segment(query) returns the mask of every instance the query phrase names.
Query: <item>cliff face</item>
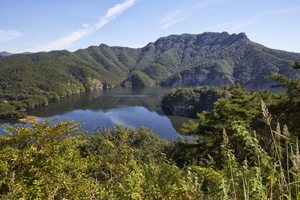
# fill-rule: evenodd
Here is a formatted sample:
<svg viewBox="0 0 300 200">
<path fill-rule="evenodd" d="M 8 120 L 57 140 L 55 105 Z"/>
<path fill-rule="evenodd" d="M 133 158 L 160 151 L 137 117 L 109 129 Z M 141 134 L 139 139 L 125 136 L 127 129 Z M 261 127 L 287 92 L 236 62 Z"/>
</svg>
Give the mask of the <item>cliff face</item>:
<svg viewBox="0 0 300 200">
<path fill-rule="evenodd" d="M 224 78 L 222 78 L 222 74 L 218 73 L 211 74 L 210 78 L 207 74 L 201 73 L 184 73 L 180 75 L 183 78 L 175 80 L 172 84 L 172 87 L 180 87 L 193 86 L 200 85 L 219 86 L 223 84 L 226 84 L 231 83 Z"/>
<path fill-rule="evenodd" d="M 90 79 L 91 84 L 90 82 L 90 89 L 89 87 L 90 90 L 99 89 L 103 89 L 104 88 L 104 84 L 101 82 L 102 81 L 96 78 L 91 78 L 93 79 Z"/>
</svg>

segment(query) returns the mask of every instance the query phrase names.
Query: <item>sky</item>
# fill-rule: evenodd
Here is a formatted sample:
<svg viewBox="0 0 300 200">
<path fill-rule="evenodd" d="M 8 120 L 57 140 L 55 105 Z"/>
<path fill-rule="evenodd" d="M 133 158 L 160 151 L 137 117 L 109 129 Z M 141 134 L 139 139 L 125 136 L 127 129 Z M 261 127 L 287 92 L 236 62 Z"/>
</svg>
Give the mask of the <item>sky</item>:
<svg viewBox="0 0 300 200">
<path fill-rule="evenodd" d="M 119 46 L 137 48 L 145 46 L 150 42 L 154 42 L 159 38 L 174 34 L 200 34 L 206 32 L 226 32 L 230 34 L 244 32 L 250 40 L 270 48 L 300 53 L 300 0 L 0 0 L 0 52 L 5 51 L 13 53 L 48 51 L 65 49 L 72 52 L 92 46 L 97 46 L 103 43 L 110 46 Z"/>
</svg>

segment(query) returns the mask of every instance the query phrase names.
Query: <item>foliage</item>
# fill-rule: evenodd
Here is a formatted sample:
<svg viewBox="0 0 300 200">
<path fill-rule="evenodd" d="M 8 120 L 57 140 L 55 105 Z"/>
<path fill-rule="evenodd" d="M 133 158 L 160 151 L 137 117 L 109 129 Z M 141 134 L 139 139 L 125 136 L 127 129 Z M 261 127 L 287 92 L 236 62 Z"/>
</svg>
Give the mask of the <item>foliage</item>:
<svg viewBox="0 0 300 200">
<path fill-rule="evenodd" d="M 202 194 L 200 190 L 201 184 L 198 179 L 195 170 L 185 169 L 180 169 L 173 163 L 167 160 L 163 153 L 169 142 L 160 139 L 149 130 L 144 128 L 132 130 L 128 128 L 117 126 L 114 131 L 106 129 L 89 134 L 83 131 L 74 132 L 80 124 L 76 124 L 72 121 L 68 122 L 62 122 L 52 125 L 53 121 L 46 120 L 44 123 L 30 122 L 31 127 L 19 126 L 5 127 L 9 135 L 0 137 L 0 166 L 0 195 L 2 199 L 84 199 L 88 198 L 105 199 L 174 199 L 201 198 Z"/>
<path fill-rule="evenodd" d="M 263 101 L 262 103 L 262 113 L 273 140 L 272 147 L 276 152 L 274 156 L 270 156 L 260 145 L 255 133 L 251 133 L 239 122 L 232 123 L 235 137 L 242 137 L 247 158 L 239 162 L 234 152 L 230 147 L 230 141 L 224 128 L 223 133 L 223 141 L 221 145 L 221 153 L 224 158 L 222 166 L 218 166 L 212 156 L 205 166 L 194 163 L 187 164 L 180 167 L 171 161 L 171 154 L 179 143 L 175 141 L 171 142 L 161 139 L 147 128 L 133 129 L 117 126 L 113 130 L 107 129 L 100 130 L 96 129 L 91 133 L 77 130 L 80 125 L 72 121 L 54 123 L 48 119 L 41 124 L 37 122 L 30 122 L 31 127 L 23 126 L 5 127 L 8 135 L 0 137 L 0 199 L 295 199 L 299 197 L 299 168 L 300 160 L 298 142 L 292 136 L 285 125 L 282 130 L 279 124 L 275 132 L 271 127 L 272 119 Z M 193 159 L 191 153 L 188 158 Z M 281 144 L 285 144 L 283 149 Z"/>
<path fill-rule="evenodd" d="M 172 85 L 178 81 L 183 80 L 185 73 L 191 74 L 190 83 L 203 85 L 218 86 L 222 84 L 238 83 L 252 87 L 259 87 L 267 83 L 260 75 L 273 75 L 277 73 L 287 75 L 291 73 L 291 69 L 285 69 L 285 66 L 290 65 L 295 60 L 299 60 L 299 54 L 291 53 L 269 49 L 252 42 L 242 33 L 237 35 L 224 33 L 205 33 L 197 35 L 189 34 L 176 35 L 160 38 L 155 43 L 149 43 L 146 47 L 136 49 L 124 47 L 110 47 L 104 44 L 93 46 L 73 52 L 64 51 L 56 51 L 13 55 L 0 58 L 0 100 L 8 101 L 8 105 L 15 107 L 8 113 L 0 114 L 1 118 L 13 117 L 17 118 L 25 114 L 17 111 L 29 109 L 37 106 L 46 104 L 52 100 L 58 100 L 62 97 L 73 93 L 100 87 L 113 87 L 119 85 L 128 87 L 135 86 L 151 86 L 159 84 Z M 196 74 L 207 76 L 205 81 L 194 78 Z M 294 76 L 299 76 L 298 71 Z"/>
<path fill-rule="evenodd" d="M 155 81 L 142 72 L 137 70 L 134 70 L 131 75 L 124 81 L 123 86 L 128 87 L 136 86 L 143 87 L 151 86 L 155 85 Z"/>
<path fill-rule="evenodd" d="M 89 185 L 89 179 L 84 179 L 85 174 L 81 173 L 84 171 L 84 160 L 80 158 L 79 150 L 76 148 L 82 142 L 74 137 L 69 137 L 69 134 L 77 128 L 81 124 L 74 124 L 74 122 L 60 122 L 51 127 L 51 121 L 47 120 L 42 125 L 36 122 L 32 122 L 30 127 L 18 126 L 10 127 L 6 127 L 7 136 L 1 136 L 1 180 L 0 191 L 2 199 L 37 199 L 74 198 L 75 195 L 85 194 L 88 191 L 83 191 L 82 185 Z M 72 193 L 68 192 L 70 189 L 74 191 Z"/>
<path fill-rule="evenodd" d="M 298 199 L 300 194 L 298 181 L 299 177 L 299 155 L 294 152 L 299 152 L 298 141 L 291 137 L 286 125 L 284 126 L 282 131 L 279 124 L 276 131 L 272 129 L 271 124 L 272 119 L 270 114 L 263 101 L 262 102 L 262 113 L 264 117 L 264 120 L 269 128 L 270 134 L 272 138 L 272 147 L 275 151 L 275 155 L 271 156 L 260 146 L 259 141 L 255 134 L 248 132 L 246 128 L 238 122 L 232 123 L 232 128 L 236 131 L 235 135 L 242 138 L 245 143 L 244 148 L 249 156 L 249 157 L 242 162 L 237 162 L 235 155 L 229 147 L 230 142 L 225 131 L 223 133 L 222 153 L 225 158 L 222 174 L 227 175 L 227 179 L 224 180 L 226 187 L 223 194 L 223 199 L 231 198 L 236 199 Z M 284 144 L 283 147 L 280 143 Z"/>
<path fill-rule="evenodd" d="M 237 159 L 241 160 L 244 159 L 245 155 L 243 148 L 244 143 L 242 138 L 234 136 L 234 131 L 231 125 L 232 121 L 242 121 L 245 127 L 256 131 L 260 144 L 267 152 L 272 154 L 274 153 L 271 147 L 271 143 L 270 136 L 267 132 L 268 128 L 262 119 L 261 108 L 261 98 L 270 109 L 270 111 L 273 115 L 274 122 L 272 123 L 272 127 L 276 127 L 276 120 L 281 121 L 285 123 L 285 119 L 286 113 L 278 112 L 285 109 L 281 107 L 286 98 L 286 94 L 273 94 L 267 91 L 249 92 L 246 91 L 238 85 L 228 89 L 229 95 L 219 99 L 214 104 L 214 108 L 211 112 L 204 111 L 198 114 L 199 120 L 198 122 L 191 121 L 187 124 L 184 124 L 185 128 L 184 131 L 186 135 L 191 135 L 199 137 L 197 144 L 198 152 L 197 157 L 203 158 L 207 157 L 208 152 L 215 159 L 219 161 L 223 159 L 221 154 L 217 153 L 221 151 L 220 143 L 222 142 L 223 138 L 221 134 L 224 127 L 231 142 L 229 146 L 233 149 Z M 291 131 L 298 127 L 297 123 L 290 123 L 287 125 L 291 126 Z"/>
<path fill-rule="evenodd" d="M 185 88 L 174 88 L 170 90 L 165 93 L 162 99 L 162 107 L 163 111 L 167 114 L 176 115 L 181 115 L 191 117 L 196 117 L 198 113 L 205 111 L 211 111 L 214 107 L 213 103 L 219 99 L 224 97 L 229 94 L 225 89 L 221 89 L 214 87 L 203 86 L 205 87 Z"/>
<path fill-rule="evenodd" d="M 136 85 L 147 86 L 165 82 L 171 84 L 178 78 L 182 79 L 183 72 L 208 74 L 211 79 L 215 75 L 229 83 L 235 82 L 244 85 L 259 86 L 265 83 L 261 75 L 269 75 L 267 79 L 281 82 L 276 87 L 287 87 L 287 94 L 272 94 L 266 91 L 248 92 L 238 84 L 231 86 L 225 85 L 222 90 L 213 87 L 171 90 L 164 96 L 163 105 L 172 104 L 168 111 L 179 106 L 183 107 L 183 113 L 190 116 L 199 113 L 199 122 L 186 124 L 185 131 L 187 135 L 198 136 L 198 140 L 192 142 L 180 140 L 168 142 L 157 137 L 148 128 L 131 129 L 117 125 L 114 130 L 104 129 L 90 133 L 78 130 L 80 125 L 72 121 L 54 123 L 48 119 L 42 123 L 31 122 L 23 126 L 4 127 L 8 135 L 0 136 L 0 199 L 243 199 L 300 199 L 299 172 L 300 157 L 297 137 L 300 133 L 299 123 L 300 99 L 299 63 L 293 64 L 293 70 L 283 68 L 295 60 L 299 60 L 299 54 L 285 52 L 268 49 L 252 42 L 243 34 L 213 33 L 204 33 L 197 35 L 186 34 L 165 37 L 138 49 L 111 47 L 105 45 L 79 50 L 73 53 L 66 51 L 56 51 L 24 55 L 15 55 L 0 58 L 0 116 L 7 118 L 20 118 L 27 114 L 22 111 L 41 105 L 45 105 L 51 100 L 56 100 L 71 93 L 94 88 L 96 83 L 111 86 L 119 85 L 130 86 Z"/>
<path fill-rule="evenodd" d="M 270 86 L 272 87 L 282 87 L 286 89 L 286 92 L 277 106 L 273 106 L 269 108 L 271 112 L 276 118 L 277 119 L 279 118 L 281 122 L 285 124 L 289 127 L 290 131 L 296 134 L 300 134 L 300 128 L 297 124 L 300 119 L 299 115 L 300 111 L 300 78 L 289 78 L 286 76 L 278 74 L 271 76 L 263 76 L 267 79 L 270 80 L 274 80 L 280 83 Z M 291 69 L 295 70 L 295 75 L 300 68 L 300 63 L 296 62 L 292 65 Z"/>
<path fill-rule="evenodd" d="M 199 122 L 186 125 L 187 133 L 199 136 L 199 140 L 192 142 L 188 140 L 167 141 L 152 133 L 151 129 L 143 127 L 136 129 L 120 126 L 115 126 L 113 130 L 105 128 L 101 130 L 97 129 L 90 133 L 78 129 L 80 125 L 72 121 L 59 122 L 55 124 L 48 119 L 42 123 L 32 122 L 22 126 L 4 127 L 8 135 L 0 136 L 0 199 L 298 199 L 300 195 L 299 174 L 300 158 L 297 132 L 291 132 L 286 125 L 280 125 L 281 116 L 274 112 L 289 96 L 297 94 L 297 90 L 293 90 L 293 94 L 272 94 L 266 91 L 252 92 L 245 91 L 239 85 L 227 86 L 223 86 L 229 94 L 215 102 L 213 111 L 199 113 Z M 183 97 L 189 100 L 193 98 L 192 92 L 206 92 L 213 88 L 205 87 L 183 92 Z M 292 124 L 294 130 L 299 126 L 299 122 Z"/>
</svg>

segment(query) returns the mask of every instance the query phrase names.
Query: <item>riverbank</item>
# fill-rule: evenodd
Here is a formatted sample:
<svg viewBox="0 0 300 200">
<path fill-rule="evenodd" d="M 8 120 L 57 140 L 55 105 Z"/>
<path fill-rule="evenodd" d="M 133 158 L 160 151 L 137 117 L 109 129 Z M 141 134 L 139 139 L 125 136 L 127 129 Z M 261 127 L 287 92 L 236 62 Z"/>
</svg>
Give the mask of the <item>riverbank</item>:
<svg viewBox="0 0 300 200">
<path fill-rule="evenodd" d="M 39 118 L 35 116 L 27 116 L 24 118 L 18 119 L 18 121 L 25 122 L 29 122 L 27 121 L 32 122 L 37 121 Z"/>
</svg>

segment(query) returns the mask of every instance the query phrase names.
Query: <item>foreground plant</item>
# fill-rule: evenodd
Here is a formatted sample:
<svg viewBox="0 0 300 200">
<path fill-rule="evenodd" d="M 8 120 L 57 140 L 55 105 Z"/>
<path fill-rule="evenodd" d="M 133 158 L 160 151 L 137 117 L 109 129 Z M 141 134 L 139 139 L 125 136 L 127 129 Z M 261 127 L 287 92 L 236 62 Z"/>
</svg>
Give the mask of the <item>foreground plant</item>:
<svg viewBox="0 0 300 200">
<path fill-rule="evenodd" d="M 221 145 L 222 167 L 208 154 L 209 161 L 207 165 L 195 162 L 190 162 L 181 166 L 170 159 L 174 155 L 171 151 L 182 149 L 183 142 L 168 142 L 153 134 L 151 130 L 143 127 L 136 129 L 120 126 L 115 126 L 113 130 L 109 129 L 97 130 L 91 133 L 77 130 L 81 126 L 73 121 L 53 123 L 50 119 L 42 123 L 30 122 L 28 126 L 4 127 L 8 135 L 0 137 L 0 199 L 7 199 L 223 199 L 267 199 L 300 199 L 300 154 L 298 140 L 292 137 L 286 125 L 282 127 L 278 124 L 273 128 L 272 117 L 263 101 L 261 101 L 263 119 L 269 129 L 268 135 L 271 140 L 268 151 L 262 147 L 255 131 L 249 132 L 242 122 L 237 121 L 232 123 L 233 136 L 239 138 L 243 147 L 240 152 L 235 152 L 231 147 L 230 139 L 223 128 L 223 141 Z M 244 155 L 244 161 L 237 159 L 236 153 L 240 156 Z M 193 154 L 187 154 L 190 160 L 193 160 Z"/>
<path fill-rule="evenodd" d="M 198 177 L 198 171 L 190 168 L 181 169 L 166 158 L 162 151 L 163 145 L 167 145 L 166 141 L 159 139 L 148 129 L 131 129 L 117 125 L 114 130 L 105 129 L 101 132 L 89 133 L 82 131 L 77 131 L 80 125 L 73 122 L 59 122 L 55 124 L 48 119 L 44 123 L 30 122 L 28 127 L 22 126 L 6 127 L 7 136 L 0 136 L 0 199 L 7 199 L 198 199 L 202 199 L 201 183 Z M 152 151 L 143 148 L 140 144 L 148 145 L 152 145 Z"/>
<path fill-rule="evenodd" d="M 282 134 L 278 123 L 276 131 L 272 129 L 271 124 L 272 117 L 262 100 L 262 110 L 265 122 L 266 122 L 270 129 L 270 137 L 272 137 L 272 148 L 274 152 L 274 156 L 271 156 L 261 147 L 254 131 L 252 134 L 247 131 L 245 127 L 238 122 L 234 122 L 232 126 L 235 131 L 236 129 L 235 137 L 242 137 L 245 144 L 244 148 L 246 157 L 243 163 L 239 163 L 236 161 L 235 156 L 228 146 L 229 142 L 224 131 L 224 141 L 222 147 L 222 153 L 225 159 L 223 172 L 222 174 L 226 175 L 224 181 L 228 188 L 223 192 L 224 199 L 228 198 L 239 199 L 300 199 L 299 186 L 299 180 L 300 176 L 299 171 L 300 158 L 298 141 L 290 137 L 286 126 L 283 127 L 283 132 Z"/>
</svg>

